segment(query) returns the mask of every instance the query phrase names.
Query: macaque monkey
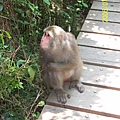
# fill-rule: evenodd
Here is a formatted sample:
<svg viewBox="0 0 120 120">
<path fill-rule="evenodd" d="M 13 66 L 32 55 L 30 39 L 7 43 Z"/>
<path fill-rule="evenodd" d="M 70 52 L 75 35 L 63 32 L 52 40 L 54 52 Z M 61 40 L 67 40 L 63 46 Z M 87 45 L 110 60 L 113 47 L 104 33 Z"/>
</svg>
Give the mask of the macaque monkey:
<svg viewBox="0 0 120 120">
<path fill-rule="evenodd" d="M 81 72 L 82 72 L 83 63 L 80 57 L 80 56 L 76 40 L 75 39 L 74 35 L 68 32 L 65 32 L 61 27 L 53 25 L 54 26 L 50 26 L 44 29 L 44 33 L 40 43 L 40 54 L 41 58 L 40 59 L 42 70 L 42 76 L 44 81 L 55 90 L 55 94 L 56 92 L 58 102 L 63 103 L 63 104 L 67 102 L 67 98 L 71 97 L 70 96 L 70 95 L 66 93 L 66 92 L 63 88 L 63 84 L 65 81 L 69 81 L 70 83 L 69 88 L 76 88 L 81 94 L 84 90 L 84 87 L 80 81 Z"/>
</svg>

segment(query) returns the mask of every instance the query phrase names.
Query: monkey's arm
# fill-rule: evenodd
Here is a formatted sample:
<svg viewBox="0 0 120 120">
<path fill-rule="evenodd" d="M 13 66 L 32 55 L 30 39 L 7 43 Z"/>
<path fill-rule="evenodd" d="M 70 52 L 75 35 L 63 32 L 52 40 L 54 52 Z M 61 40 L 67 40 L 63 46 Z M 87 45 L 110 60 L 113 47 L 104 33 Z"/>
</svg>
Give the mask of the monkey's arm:
<svg viewBox="0 0 120 120">
<path fill-rule="evenodd" d="M 75 64 L 69 63 L 65 63 L 63 62 L 59 63 L 55 63 L 51 62 L 50 64 L 49 62 L 48 68 L 52 71 L 58 71 L 71 70 L 77 67 L 79 65 L 76 63 L 77 64 L 73 63 Z"/>
</svg>

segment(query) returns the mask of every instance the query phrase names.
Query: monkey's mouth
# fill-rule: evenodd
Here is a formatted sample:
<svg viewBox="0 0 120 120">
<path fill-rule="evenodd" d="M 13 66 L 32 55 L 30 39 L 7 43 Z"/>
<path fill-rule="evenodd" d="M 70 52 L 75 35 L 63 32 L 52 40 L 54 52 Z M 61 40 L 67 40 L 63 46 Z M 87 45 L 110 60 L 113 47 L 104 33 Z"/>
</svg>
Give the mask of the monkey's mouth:
<svg viewBox="0 0 120 120">
<path fill-rule="evenodd" d="M 42 49 L 48 49 L 48 45 L 40 45 Z"/>
</svg>

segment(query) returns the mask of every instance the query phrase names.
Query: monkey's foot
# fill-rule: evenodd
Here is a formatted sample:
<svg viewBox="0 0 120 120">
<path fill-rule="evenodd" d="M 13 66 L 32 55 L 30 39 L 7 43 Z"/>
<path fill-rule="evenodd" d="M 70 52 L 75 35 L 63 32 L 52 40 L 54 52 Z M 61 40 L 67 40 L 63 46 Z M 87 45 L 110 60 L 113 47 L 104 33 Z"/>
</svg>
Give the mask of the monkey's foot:
<svg viewBox="0 0 120 120">
<path fill-rule="evenodd" d="M 76 88 L 80 93 L 84 92 L 85 89 L 82 83 L 78 83 L 78 80 L 75 80 L 71 82 L 69 86 L 69 89 L 74 88 Z"/>
<path fill-rule="evenodd" d="M 66 93 L 63 89 L 55 89 L 55 90 L 57 97 L 58 102 L 65 104 L 67 101 L 67 99 L 71 97 L 70 95 Z"/>
</svg>

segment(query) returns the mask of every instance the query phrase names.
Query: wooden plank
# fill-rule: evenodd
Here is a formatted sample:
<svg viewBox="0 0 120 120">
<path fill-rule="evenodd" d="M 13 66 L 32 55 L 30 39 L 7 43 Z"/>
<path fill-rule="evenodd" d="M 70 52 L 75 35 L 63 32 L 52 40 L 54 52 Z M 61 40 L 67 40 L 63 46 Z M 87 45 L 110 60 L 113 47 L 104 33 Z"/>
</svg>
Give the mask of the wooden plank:
<svg viewBox="0 0 120 120">
<path fill-rule="evenodd" d="M 120 0 L 93 0 L 96 1 L 103 1 L 114 2 L 115 3 L 116 2 L 120 3 Z"/>
<path fill-rule="evenodd" d="M 120 24 L 116 23 L 112 23 L 104 22 L 97 21 L 85 20 L 85 21 L 82 27 L 81 31 L 93 32 L 105 34 L 116 35 L 120 35 Z"/>
<path fill-rule="evenodd" d="M 104 67 L 97 66 L 84 64 L 83 75 L 82 73 L 81 81 L 85 84 L 95 86 L 106 88 L 110 89 L 119 90 L 120 90 L 120 69 L 116 69 L 112 68 Z"/>
<path fill-rule="evenodd" d="M 87 18 L 85 19 L 92 20 L 97 20 L 102 21 L 102 11 L 90 10 L 88 16 L 87 14 Z M 120 13 L 110 12 L 108 12 L 108 21 L 111 22 L 120 22 Z"/>
<path fill-rule="evenodd" d="M 118 120 L 117 118 L 113 118 L 97 115 L 88 113 L 77 111 L 72 110 L 58 107 L 47 105 L 45 105 L 45 106 L 41 114 L 41 115 L 38 120 Z"/>
<path fill-rule="evenodd" d="M 79 48 L 81 55 L 82 58 L 85 63 L 95 64 L 105 66 L 111 67 L 120 68 L 120 52 L 118 51 L 107 50 L 94 48 L 81 46 Z"/>
<path fill-rule="evenodd" d="M 107 7 L 109 11 L 113 11 L 120 12 L 120 4 L 113 2 L 115 3 L 109 3 Z M 104 9 L 102 8 L 103 6 L 102 7 L 102 2 L 94 1 L 91 7 L 91 9 L 100 10 Z"/>
<path fill-rule="evenodd" d="M 51 105 L 60 106 L 70 109 L 79 111 L 92 113 L 95 114 L 107 116 L 107 117 L 120 118 L 120 92 L 115 90 L 111 90 L 105 89 L 89 86 L 85 86 L 85 90 L 83 94 L 79 93 L 76 89 L 73 89 L 69 90 L 67 85 L 64 87 L 68 94 L 69 93 L 71 96 L 70 100 L 69 98 L 66 104 L 61 104 L 57 102 L 56 96 L 54 92 L 54 91 L 51 93 L 47 101 L 47 104 Z"/>
<path fill-rule="evenodd" d="M 78 45 L 90 46 L 95 47 L 107 49 L 116 50 L 120 50 L 120 37 L 118 36 L 112 36 L 108 35 L 98 34 L 92 33 L 80 32 L 77 38 Z"/>
</svg>

